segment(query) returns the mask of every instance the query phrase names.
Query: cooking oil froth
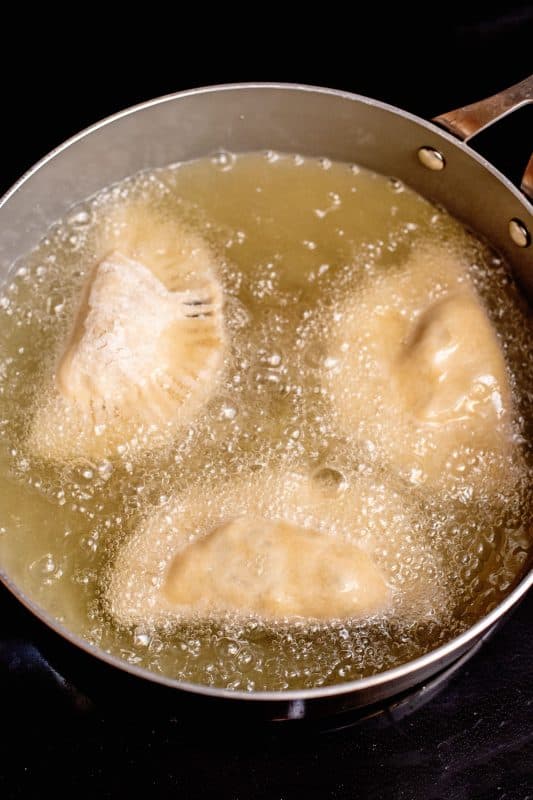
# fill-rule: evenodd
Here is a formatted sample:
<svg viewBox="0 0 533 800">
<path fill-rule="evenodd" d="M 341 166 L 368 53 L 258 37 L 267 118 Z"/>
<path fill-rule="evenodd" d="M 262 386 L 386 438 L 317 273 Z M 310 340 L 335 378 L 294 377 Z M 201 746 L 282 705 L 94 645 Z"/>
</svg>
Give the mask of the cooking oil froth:
<svg viewBox="0 0 533 800">
<path fill-rule="evenodd" d="M 238 155 L 221 151 L 205 159 L 134 176 L 84 202 L 48 231 L 38 247 L 18 261 L 0 292 L 0 554 L 4 568 L 33 599 L 89 641 L 131 662 L 172 677 L 247 691 L 321 686 L 373 674 L 425 653 L 461 632 L 498 603 L 522 572 L 530 547 L 533 373 L 532 328 L 504 262 L 461 225 L 398 182 L 349 165 L 277 153 Z M 151 213 L 174 217 L 209 244 L 217 258 L 231 348 L 223 381 L 198 415 L 170 438 L 166 433 L 142 456 L 124 443 L 109 456 L 52 463 L 39 459 L 26 445 L 34 411 L 45 399 L 58 354 L 73 322 L 79 296 L 98 255 L 99 241 L 115 207 L 132 201 L 145 204 Z M 328 525 L 335 530 L 350 528 L 347 500 L 358 485 L 393 501 L 410 526 L 393 545 L 384 534 L 374 540 L 374 558 L 386 570 L 395 598 L 387 612 L 361 618 L 267 624 L 257 618 L 232 616 L 165 624 L 116 625 L 105 602 L 108 575 L 119 551 L 149 515 L 171 513 L 177 498 L 218 497 L 225 487 L 270 487 L 268 475 L 304 474 L 332 504 Z M 387 460 L 387 438 L 395 433 L 383 420 L 355 433 L 341 424 L 326 376 L 336 371 L 343 353 L 331 353 L 330 334 L 349 296 L 356 298 L 367 282 L 380 281 L 424 246 L 444 251 L 461 261 L 496 330 L 508 366 L 514 405 L 512 454 L 501 455 L 494 468 L 511 479 L 498 484 L 484 468 L 491 455 L 475 453 L 478 481 L 456 470 L 449 480 L 446 463 L 438 480 L 426 484 Z M 409 610 L 406 591 L 418 581 L 434 590 L 434 601 Z M 261 499 L 266 514 L 278 501 L 265 490 Z"/>
</svg>

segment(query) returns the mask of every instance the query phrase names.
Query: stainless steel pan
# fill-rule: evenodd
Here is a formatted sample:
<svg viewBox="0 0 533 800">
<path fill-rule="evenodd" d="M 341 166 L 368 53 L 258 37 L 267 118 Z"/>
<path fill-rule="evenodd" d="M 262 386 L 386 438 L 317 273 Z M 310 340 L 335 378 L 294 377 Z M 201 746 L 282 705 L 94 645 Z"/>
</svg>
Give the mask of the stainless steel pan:
<svg viewBox="0 0 533 800">
<path fill-rule="evenodd" d="M 533 76 L 497 96 L 437 118 L 439 126 L 372 99 L 322 88 L 279 84 L 248 84 L 210 87 L 163 97 L 121 112 L 93 126 L 66 142 L 38 163 L 0 201 L 0 282 L 4 282 L 15 259 L 35 245 L 49 225 L 74 203 L 139 170 L 199 157 L 222 148 L 236 152 L 272 149 L 353 162 L 400 179 L 431 200 L 441 204 L 509 258 L 529 305 L 533 304 L 533 208 L 527 197 L 533 198 L 533 155 L 529 161 L 520 190 L 467 144 L 469 138 L 500 117 L 533 100 Z M 533 570 L 526 574 L 498 607 L 459 637 L 419 659 L 372 677 L 324 688 L 298 691 L 242 693 L 175 681 L 128 664 L 93 647 L 66 629 L 20 590 L 7 573 L 0 571 L 2 582 L 49 629 L 56 644 L 65 651 L 65 641 L 80 649 L 67 646 L 74 662 L 83 662 L 84 675 L 93 668 L 99 680 L 130 691 L 161 696 L 165 704 L 208 704 L 269 719 L 291 719 L 334 713 L 378 703 L 427 679 L 474 649 L 517 603 L 533 582 Z"/>
</svg>

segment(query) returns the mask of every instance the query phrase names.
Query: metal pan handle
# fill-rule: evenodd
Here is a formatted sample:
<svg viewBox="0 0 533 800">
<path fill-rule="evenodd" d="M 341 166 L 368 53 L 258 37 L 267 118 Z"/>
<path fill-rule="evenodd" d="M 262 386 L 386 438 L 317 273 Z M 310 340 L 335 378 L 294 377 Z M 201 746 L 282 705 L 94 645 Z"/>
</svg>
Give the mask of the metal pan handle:
<svg viewBox="0 0 533 800">
<path fill-rule="evenodd" d="M 434 118 L 435 122 L 462 140 L 467 141 L 498 120 L 525 105 L 533 103 L 533 74 L 520 82 L 490 97 L 455 110 L 445 113 Z M 521 182 L 521 189 L 529 198 L 533 199 L 533 153 L 532 153 Z"/>
</svg>

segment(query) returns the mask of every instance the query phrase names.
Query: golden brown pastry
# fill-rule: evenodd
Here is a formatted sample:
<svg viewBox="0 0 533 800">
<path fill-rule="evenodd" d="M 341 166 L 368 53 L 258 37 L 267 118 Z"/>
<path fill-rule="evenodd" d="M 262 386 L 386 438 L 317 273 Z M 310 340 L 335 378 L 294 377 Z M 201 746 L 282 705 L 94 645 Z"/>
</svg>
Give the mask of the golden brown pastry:
<svg viewBox="0 0 533 800">
<path fill-rule="evenodd" d="M 244 615 L 253 614 L 265 619 L 282 619 L 288 617 L 303 617 L 325 619 L 369 613 L 385 605 L 387 590 L 382 574 L 370 557 L 355 545 L 289 522 L 258 517 L 240 516 L 220 525 L 200 540 L 175 556 L 171 563 L 163 585 L 160 601 L 173 608 L 193 609 L 199 615 L 227 612 Z"/>
<path fill-rule="evenodd" d="M 334 498 L 313 476 L 275 471 L 263 477 L 261 473 L 248 481 L 199 487 L 174 496 L 164 507 L 149 514 L 119 551 L 110 572 L 106 596 L 109 611 L 120 624 L 161 625 L 176 624 L 184 620 L 220 617 L 226 614 L 242 618 L 252 616 L 274 621 L 296 618 L 326 619 L 363 617 L 387 609 L 393 593 L 390 582 L 406 542 L 416 537 L 410 511 L 397 493 L 379 481 L 361 476 Z M 416 568 L 405 580 L 405 590 L 418 592 Z M 383 554 L 379 560 L 374 554 L 378 546 Z"/>
<path fill-rule="evenodd" d="M 361 440 L 369 440 L 402 475 L 416 484 L 460 475 L 464 483 L 478 482 L 490 473 L 493 480 L 500 461 L 502 470 L 512 444 L 512 402 L 507 370 L 500 342 L 461 262 L 442 248 L 416 250 L 402 267 L 374 275 L 340 310 L 330 332 L 328 358 L 331 368 L 324 371 L 324 381 L 336 412 L 337 423 L 344 432 Z"/>
<path fill-rule="evenodd" d="M 30 447 L 44 457 L 62 460 L 75 456 L 99 458 L 115 455 L 117 446 L 133 440 L 148 446 L 152 430 L 189 423 L 216 387 L 223 362 L 225 346 L 222 290 L 213 270 L 214 259 L 204 242 L 173 223 L 160 220 L 138 206 L 121 210 L 113 224 L 115 248 L 100 260 L 88 277 L 69 338 L 58 358 L 47 400 L 37 410 L 30 435 Z"/>
</svg>

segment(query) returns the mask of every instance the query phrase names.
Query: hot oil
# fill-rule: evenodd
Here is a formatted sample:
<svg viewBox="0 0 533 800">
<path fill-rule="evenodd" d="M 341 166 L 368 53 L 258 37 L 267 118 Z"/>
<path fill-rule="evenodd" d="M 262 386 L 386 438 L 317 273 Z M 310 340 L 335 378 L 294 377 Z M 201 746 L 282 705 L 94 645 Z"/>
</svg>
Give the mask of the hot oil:
<svg viewBox="0 0 533 800">
<path fill-rule="evenodd" d="M 533 354 L 530 322 L 501 259 L 442 210 L 436 208 L 398 182 L 349 165 L 273 153 L 242 155 L 218 153 L 214 157 L 135 176 L 85 202 L 49 231 L 38 247 L 15 265 L 0 298 L 0 554 L 4 568 L 35 601 L 89 641 L 129 661 L 173 677 L 247 691 L 320 686 L 369 675 L 417 657 L 460 633 L 500 601 L 523 570 L 530 544 L 527 531 L 533 505 L 530 486 L 533 394 Z M 328 528 L 343 530 L 348 523 L 337 494 L 361 480 L 391 488 L 413 517 L 413 531 L 392 557 L 385 537 L 376 551 L 395 591 L 390 611 L 367 619 L 312 623 L 304 621 L 267 625 L 255 619 L 189 623 L 165 628 L 119 628 L 109 616 L 104 599 L 108 573 L 118 548 L 153 508 L 165 508 L 175 493 L 184 497 L 202 487 L 221 493 L 225 484 L 256 482 L 272 470 L 305 472 L 332 497 Z M 34 409 L 48 390 L 56 357 L 69 330 L 83 283 L 99 254 L 99 236 L 114 205 L 137 198 L 159 214 L 176 216 L 207 240 L 217 255 L 232 346 L 223 384 L 193 424 L 141 454 L 126 452 L 95 463 L 83 458 L 61 465 L 38 461 L 24 445 Z M 366 449 L 339 431 L 320 376 L 327 365 L 327 322 L 349 292 L 356 292 L 368 277 L 396 267 L 416 248 L 431 242 L 460 253 L 500 335 L 511 372 L 516 406 L 517 455 L 505 465 L 513 476 L 511 488 L 500 494 L 485 482 L 473 495 L 444 480 L 437 488 L 412 485 L 387 467 L 383 443 Z M 426 589 L 424 601 L 415 606 L 405 600 L 406 587 L 417 582 Z"/>
</svg>

